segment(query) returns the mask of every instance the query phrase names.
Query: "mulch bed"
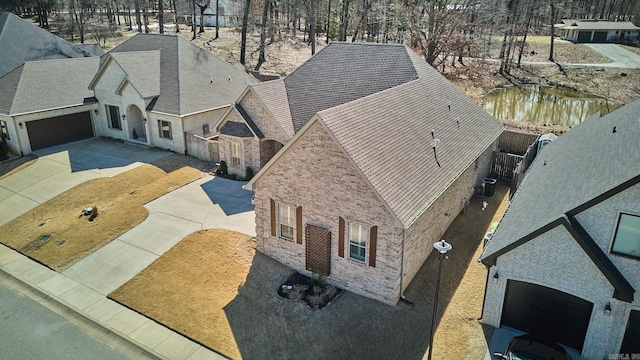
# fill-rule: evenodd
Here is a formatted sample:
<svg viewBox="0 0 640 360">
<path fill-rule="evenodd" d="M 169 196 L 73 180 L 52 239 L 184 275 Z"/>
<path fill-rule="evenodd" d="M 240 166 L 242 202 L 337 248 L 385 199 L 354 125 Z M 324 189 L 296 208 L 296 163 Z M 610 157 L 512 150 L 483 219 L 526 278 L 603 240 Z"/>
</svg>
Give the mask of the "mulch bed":
<svg viewBox="0 0 640 360">
<path fill-rule="evenodd" d="M 342 291 L 342 290 L 331 285 L 324 283 L 321 278 L 310 278 L 295 271 L 278 289 L 278 295 L 286 299 L 296 301 L 304 301 L 311 309 L 321 309 L 331 304 L 332 300 L 336 298 Z"/>
</svg>

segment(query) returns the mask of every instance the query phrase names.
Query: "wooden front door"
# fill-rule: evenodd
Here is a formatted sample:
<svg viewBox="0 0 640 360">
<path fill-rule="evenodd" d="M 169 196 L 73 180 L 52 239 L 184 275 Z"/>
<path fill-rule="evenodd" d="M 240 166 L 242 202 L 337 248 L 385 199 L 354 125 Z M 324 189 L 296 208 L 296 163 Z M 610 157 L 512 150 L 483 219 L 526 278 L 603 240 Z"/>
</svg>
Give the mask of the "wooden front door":
<svg viewBox="0 0 640 360">
<path fill-rule="evenodd" d="M 306 255 L 306 269 L 314 273 L 326 276 L 330 275 L 331 253 L 331 232 L 327 229 L 313 225 L 306 224 L 305 229 L 306 247 L 305 251 Z"/>
</svg>

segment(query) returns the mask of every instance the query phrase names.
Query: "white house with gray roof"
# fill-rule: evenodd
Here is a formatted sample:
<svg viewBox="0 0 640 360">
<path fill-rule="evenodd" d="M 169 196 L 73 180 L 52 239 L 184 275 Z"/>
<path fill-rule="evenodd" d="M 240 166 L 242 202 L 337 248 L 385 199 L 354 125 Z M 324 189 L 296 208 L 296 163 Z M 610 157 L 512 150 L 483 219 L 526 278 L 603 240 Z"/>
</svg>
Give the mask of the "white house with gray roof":
<svg viewBox="0 0 640 360">
<path fill-rule="evenodd" d="M 602 117 L 597 113 L 546 146 L 536 159 L 480 258 L 489 270 L 482 318 L 484 323 L 496 327 L 508 327 L 525 332 L 537 334 L 576 350 L 586 359 L 633 358 L 634 354 L 640 354 L 640 300 L 636 292 L 640 287 L 640 99 Z"/>
<path fill-rule="evenodd" d="M 569 41 L 582 43 L 597 42 L 613 42 L 632 43 L 638 39 L 640 35 L 640 27 L 636 26 L 631 21 L 607 21 L 599 19 L 563 19 L 562 23 L 553 25 L 559 30 L 562 38 Z"/>
<path fill-rule="evenodd" d="M 250 86 L 220 124 L 222 143 L 239 144 L 240 164 L 260 164 L 261 169 L 245 187 L 255 192 L 256 234 L 257 250 L 304 274 L 321 273 L 329 283 L 388 304 L 395 305 L 439 239 L 487 174 L 492 152 L 504 127 L 404 45 L 352 43 L 331 43 L 285 79 Z M 268 140 L 284 146 L 265 165 L 262 150 L 273 151 L 263 145 Z"/>
</svg>

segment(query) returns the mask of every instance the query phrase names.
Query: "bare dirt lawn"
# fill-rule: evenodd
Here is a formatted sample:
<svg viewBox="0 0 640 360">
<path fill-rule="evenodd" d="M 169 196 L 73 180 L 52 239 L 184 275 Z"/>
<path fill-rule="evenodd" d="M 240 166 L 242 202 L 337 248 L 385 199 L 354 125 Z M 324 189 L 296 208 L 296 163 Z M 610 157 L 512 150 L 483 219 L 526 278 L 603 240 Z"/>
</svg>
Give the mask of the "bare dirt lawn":
<svg viewBox="0 0 640 360">
<path fill-rule="evenodd" d="M 201 177 L 201 172 L 191 167 L 184 167 L 168 173 L 153 165 L 146 164 L 113 177 L 90 180 L 69 190 L 46 202 L 1 227 L 2 243 L 46 265 L 55 270 L 62 271 L 76 262 L 140 223 L 148 216 L 148 212 L 142 205 Z M 81 215 L 83 209 L 96 206 L 99 214 L 93 221 L 89 221 L 89 217 Z"/>
<path fill-rule="evenodd" d="M 431 254 L 405 293 L 414 307 L 401 303 L 390 306 L 345 291 L 323 310 L 311 310 L 304 303 L 285 300 L 277 295 L 278 288 L 292 274 L 292 270 L 260 253 L 255 253 L 253 243 L 248 236 L 225 230 L 203 230 L 188 236 L 129 282 L 109 295 L 113 299 L 183 334 L 228 357 L 254 359 L 272 358 L 285 359 L 309 358 L 332 359 L 421 359 L 426 357 L 438 260 L 436 254 Z M 466 213 L 458 216 L 443 237 L 454 245 L 449 259 L 444 262 L 439 305 L 438 322 L 433 353 L 433 359 L 482 359 L 486 353 L 491 330 L 477 321 L 481 312 L 486 276 L 486 268 L 477 262 L 482 248 L 482 240 L 491 223 L 499 220 L 507 205 L 507 186 L 499 186 L 494 198 L 474 197 Z M 490 203 L 486 210 L 481 211 L 482 201 Z"/>
</svg>

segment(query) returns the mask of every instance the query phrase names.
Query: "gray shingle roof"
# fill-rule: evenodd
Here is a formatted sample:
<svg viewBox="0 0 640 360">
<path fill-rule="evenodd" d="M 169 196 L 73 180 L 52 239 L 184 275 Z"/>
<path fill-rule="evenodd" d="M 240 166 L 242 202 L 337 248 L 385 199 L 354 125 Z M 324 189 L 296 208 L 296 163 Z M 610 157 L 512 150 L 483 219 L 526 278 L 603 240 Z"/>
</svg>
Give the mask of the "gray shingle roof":
<svg viewBox="0 0 640 360">
<path fill-rule="evenodd" d="M 160 50 L 160 95 L 149 110 L 177 115 L 182 115 L 232 104 L 248 85 L 258 82 L 252 76 L 202 49 L 175 35 L 143 34 L 138 34 L 111 50 L 109 53 Z M 139 66 L 143 65 L 139 58 Z"/>
<path fill-rule="evenodd" d="M 147 51 L 120 53 L 113 53 L 109 55 L 120 65 L 127 75 L 127 78 L 131 83 L 144 98 L 147 98 L 160 95 L 160 50 Z"/>
<path fill-rule="evenodd" d="M 222 134 L 239 137 L 244 138 L 249 137 L 253 137 L 253 134 L 246 124 L 237 122 L 228 121 L 220 130 L 221 135 Z"/>
<path fill-rule="evenodd" d="M 281 79 L 249 85 L 254 92 L 263 102 L 267 109 L 282 128 L 287 136 L 292 137 L 295 135 L 284 81 Z"/>
<path fill-rule="evenodd" d="M 319 111 L 318 116 L 369 182 L 401 222 L 408 227 L 479 157 L 502 133 L 504 127 L 405 45 L 378 45 L 343 43 L 332 43 L 313 57 L 318 61 L 306 63 L 307 69 L 298 73 L 307 76 L 302 82 L 318 93 L 307 92 L 307 102 L 319 101 L 322 108 L 340 99 L 338 103 Z M 434 159 L 432 129 L 440 142 L 437 149 L 439 166 Z M 303 112 L 310 111 L 311 105 L 290 104 L 295 126 L 294 106 L 301 106 Z M 337 81 L 332 90 L 340 95 L 328 94 L 329 100 L 323 99 L 332 81 Z M 261 170 L 251 183 L 250 187 L 267 171 L 268 167 Z M 346 75 L 330 69 L 352 70 L 357 73 Z M 285 78 L 289 101 L 292 94 Z M 316 58 L 328 49 L 329 56 Z M 351 62 L 359 66 L 349 68 L 346 62 Z M 318 87 L 313 86 L 314 81 L 320 83 Z M 345 65 L 336 59 L 342 58 Z M 313 69 L 320 73 L 314 74 Z"/>
<path fill-rule="evenodd" d="M 38 61 L 30 61 L 0 78 L 0 113 L 10 115 L 64 107 L 86 103 L 93 96 L 93 92 L 87 88 L 99 66 L 99 58 L 95 57 L 80 58 Z"/>
<path fill-rule="evenodd" d="M 358 167 L 400 220 L 409 227 L 472 162 L 496 140 L 503 130 L 503 126 L 419 57 L 412 53 L 408 55 L 414 64 L 420 79 L 329 109 L 319 112 L 320 117 Z M 437 152 L 439 167 L 434 157 L 431 130 L 440 141 Z M 451 100 L 451 110 L 447 107 Z"/>
<path fill-rule="evenodd" d="M 105 52 L 102 48 L 98 43 L 86 43 L 84 44 L 78 44 L 74 45 L 81 49 L 94 56 L 101 56 L 105 54 Z"/>
<path fill-rule="evenodd" d="M 519 240 L 602 194 L 640 175 L 640 99 L 600 118 L 594 115 L 546 146 L 533 163 L 527 176 L 514 196 L 510 205 L 481 258 L 484 261 Z M 615 126 L 616 132 L 612 133 Z"/>
<path fill-rule="evenodd" d="M 84 57 L 89 57 L 94 55 L 52 34 L 45 30 L 31 24 L 10 13 L 2 13 L 0 16 L 0 77 L 27 61 Z"/>
<path fill-rule="evenodd" d="M 417 75 L 412 62 L 409 58 L 406 48 L 402 45 L 332 42 L 312 57 L 284 79 L 294 131 L 299 131 L 311 118 L 317 112 L 364 97 L 389 88 L 417 79 Z"/>
<path fill-rule="evenodd" d="M 605 21 L 585 20 L 563 19 L 561 24 L 555 26 L 563 29 L 588 30 L 640 30 L 640 27 L 635 26 L 632 22 L 626 21 L 628 22 Z"/>
</svg>

